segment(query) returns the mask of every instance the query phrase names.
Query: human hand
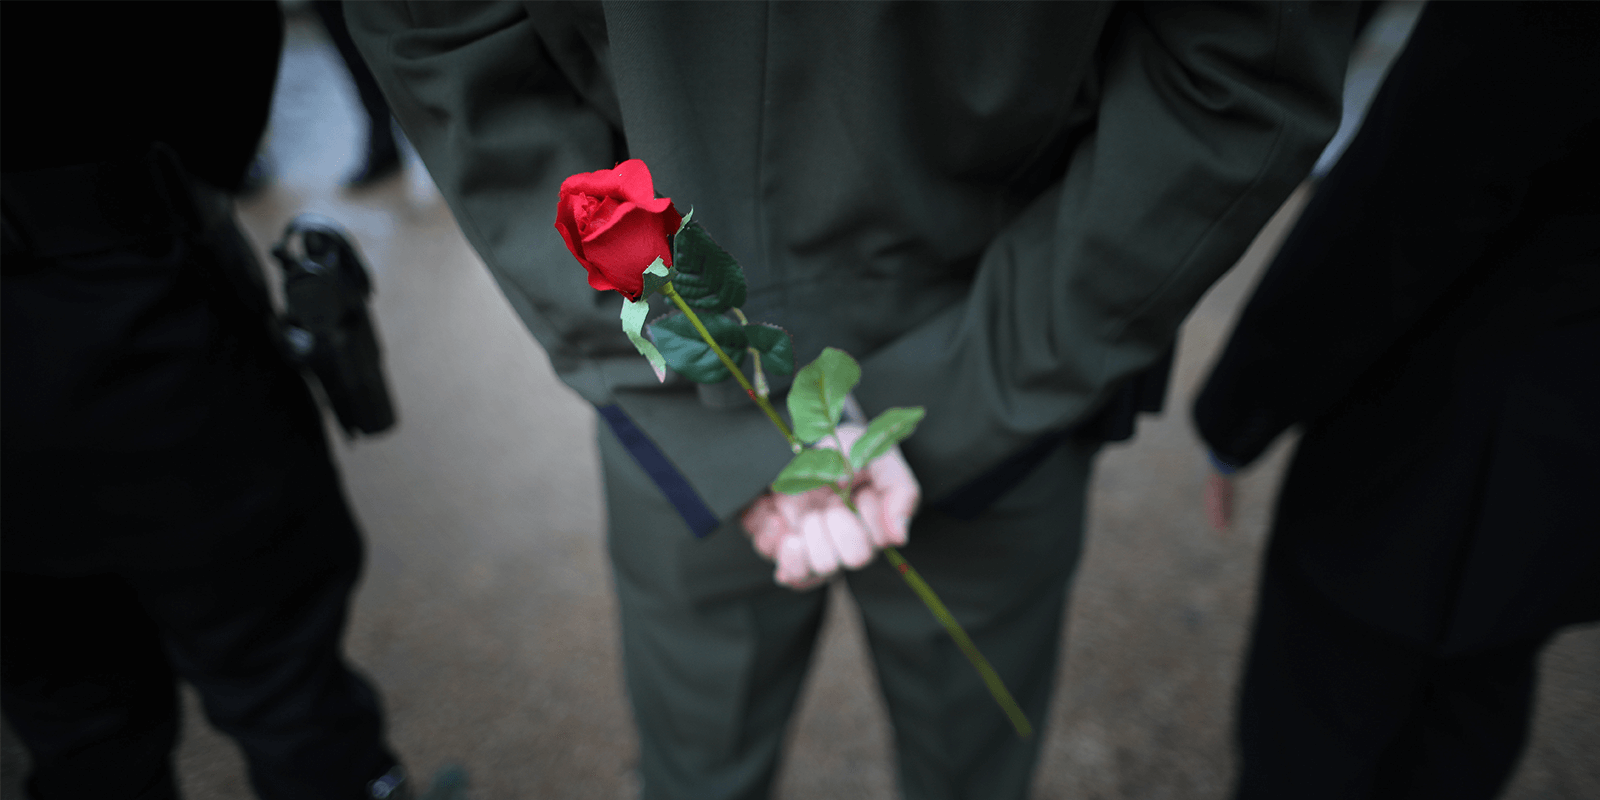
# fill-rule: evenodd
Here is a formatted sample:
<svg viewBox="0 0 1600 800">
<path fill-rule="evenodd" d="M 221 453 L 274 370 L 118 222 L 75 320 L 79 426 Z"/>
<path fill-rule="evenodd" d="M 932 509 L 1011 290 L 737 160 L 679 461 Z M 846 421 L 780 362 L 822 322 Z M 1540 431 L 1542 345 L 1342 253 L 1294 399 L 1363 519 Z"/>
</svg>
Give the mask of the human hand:
<svg viewBox="0 0 1600 800">
<path fill-rule="evenodd" d="M 856 473 L 850 496 L 860 515 L 853 514 L 832 488 L 824 487 L 793 496 L 768 491 L 743 514 L 742 521 L 758 552 L 777 563 L 774 580 L 799 591 L 815 587 L 843 568 L 855 569 L 865 566 L 880 548 L 906 544 L 910 519 L 920 499 L 920 487 L 897 446 Z M 824 445 L 846 452 L 865 429 L 859 425 L 847 424 L 838 427 L 839 441 Z"/>
<path fill-rule="evenodd" d="M 1210 525 L 1217 531 L 1225 531 L 1230 526 L 1233 514 L 1233 496 L 1234 490 L 1232 477 L 1215 472 L 1211 472 L 1208 477 L 1204 494 L 1204 507 Z"/>
</svg>

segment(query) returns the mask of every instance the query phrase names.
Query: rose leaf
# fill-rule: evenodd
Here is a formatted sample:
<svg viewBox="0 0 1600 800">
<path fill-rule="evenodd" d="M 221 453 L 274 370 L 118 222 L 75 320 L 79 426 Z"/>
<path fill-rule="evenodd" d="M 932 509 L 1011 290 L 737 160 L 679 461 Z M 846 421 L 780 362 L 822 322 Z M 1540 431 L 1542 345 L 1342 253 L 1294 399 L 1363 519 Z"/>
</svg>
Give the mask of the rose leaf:
<svg viewBox="0 0 1600 800">
<path fill-rule="evenodd" d="M 795 370 L 792 338 L 787 331 L 766 323 L 745 325 L 745 332 L 750 345 L 763 355 L 761 362 L 765 370 L 774 375 L 791 375 Z"/>
<path fill-rule="evenodd" d="M 641 335 L 641 329 L 649 310 L 649 303 L 647 297 L 641 297 L 640 301 L 631 301 L 624 297 L 621 315 L 622 328 L 635 347 L 648 361 L 658 380 L 664 382 L 666 365 L 664 358 L 655 345 Z"/>
<path fill-rule="evenodd" d="M 657 257 L 642 275 L 643 285 L 641 299 L 647 298 L 659 291 L 662 286 L 676 278 L 676 269 L 667 267 L 661 258 Z"/>
<path fill-rule="evenodd" d="M 860 470 L 910 435 L 926 412 L 923 407 L 889 408 L 872 421 L 862 435 L 851 447 L 849 460 L 853 469 Z"/>
<path fill-rule="evenodd" d="M 702 339 L 689 318 L 679 312 L 659 319 L 649 325 L 650 334 L 668 366 L 675 372 L 692 381 L 699 383 L 714 383 L 730 378 L 729 372 L 709 345 Z M 735 364 L 742 364 L 747 341 L 740 324 L 719 315 L 706 315 L 701 317 L 702 323 Z"/>
<path fill-rule="evenodd" d="M 798 494 L 842 481 L 848 476 L 845 460 L 838 451 L 831 449 L 807 449 L 798 453 L 778 475 L 770 486 L 774 491 L 785 494 Z"/>
<path fill-rule="evenodd" d="M 802 442 L 813 443 L 828 435 L 837 425 L 842 413 L 845 399 L 860 379 L 861 371 L 856 361 L 845 352 L 828 347 L 816 359 L 798 372 L 788 395 L 787 402 L 796 435 Z"/>
<path fill-rule="evenodd" d="M 674 285 L 686 301 L 696 309 L 717 313 L 743 305 L 746 297 L 746 284 L 742 270 L 734 259 L 710 237 L 698 223 L 686 223 L 674 237 L 674 266 L 680 274 Z"/>
</svg>

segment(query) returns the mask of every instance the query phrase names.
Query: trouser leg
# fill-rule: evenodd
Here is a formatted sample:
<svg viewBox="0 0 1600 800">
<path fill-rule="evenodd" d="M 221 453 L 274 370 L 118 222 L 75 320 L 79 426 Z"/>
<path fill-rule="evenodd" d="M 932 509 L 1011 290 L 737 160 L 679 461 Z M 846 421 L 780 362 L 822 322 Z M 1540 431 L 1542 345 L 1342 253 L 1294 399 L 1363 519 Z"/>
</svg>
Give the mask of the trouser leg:
<svg viewBox="0 0 1600 800">
<path fill-rule="evenodd" d="M 1240 762 L 1237 796 L 1240 800 L 1274 800 L 1285 797 L 1336 800 L 1369 796 L 1383 750 L 1401 731 L 1425 680 L 1426 656 L 1420 650 L 1366 628 L 1318 594 L 1287 559 L 1270 550 L 1260 585 L 1254 626 L 1241 687 L 1237 728 Z"/>
<path fill-rule="evenodd" d="M 656 487 L 603 425 L 599 435 L 609 519 L 609 543 L 619 601 L 625 677 L 640 736 L 640 769 L 643 797 L 700 800 L 767 797 L 774 776 L 785 728 L 800 690 L 825 607 L 825 587 L 800 594 L 773 584 L 773 565 L 761 559 L 733 522 L 703 539 L 694 538 Z"/>
<path fill-rule="evenodd" d="M 400 168 L 400 155 L 397 142 L 391 128 L 391 112 L 377 82 L 355 45 L 343 15 L 342 3 L 335 0 L 315 0 L 312 5 L 321 18 L 347 69 L 366 114 L 368 127 L 362 159 L 354 171 L 344 180 L 347 186 L 367 185 L 392 173 Z"/>
<path fill-rule="evenodd" d="M 1403 730 L 1383 752 L 1372 797 L 1399 800 L 1493 800 L 1509 779 L 1525 744 L 1533 707 L 1538 653 L 1547 639 L 1541 638 L 1447 659 L 1438 659 L 1428 670 L 1424 688 Z"/>
<path fill-rule="evenodd" d="M 375 78 L 356 47 L 343 14 L 342 3 L 337 0 L 314 0 L 312 5 L 347 69 L 368 119 L 370 127 L 369 142 L 388 141 L 392 147 L 393 137 L 389 126 L 391 115 L 390 109 Z"/>
<path fill-rule="evenodd" d="M 179 731 L 176 680 L 164 656 L 156 628 L 141 611 L 130 588 L 116 576 L 53 577 L 7 572 L 0 580 L 0 676 L 5 714 L 33 757 L 28 790 L 40 800 L 69 798 L 177 800 L 170 755 Z"/>
<path fill-rule="evenodd" d="M 250 557 L 194 570 L 131 575 L 140 601 L 161 628 L 174 668 L 197 689 L 209 721 L 238 742 L 248 761 L 253 788 L 264 800 L 364 797 L 367 783 L 394 766 L 395 760 L 383 743 L 381 714 L 374 691 L 343 661 L 341 646 L 349 599 L 361 568 L 361 542 L 335 483 L 286 518 L 281 535 Z"/>
<path fill-rule="evenodd" d="M 1097 445 L 1072 442 L 1064 445 L 978 519 L 959 520 L 928 510 L 916 516 L 903 556 L 924 576 L 1000 675 L 1035 728 L 1032 739 L 1020 739 L 972 666 L 937 621 L 888 564 L 880 560 L 847 578 L 861 612 L 878 675 L 894 725 L 901 790 L 907 798 L 1026 798 L 1038 754 L 1058 660 L 1067 595 L 1082 546 L 1086 486 Z"/>
<path fill-rule="evenodd" d="M 1431 654 L 1374 629 L 1343 613 L 1306 582 L 1288 559 L 1269 558 L 1263 576 L 1255 624 L 1241 692 L 1238 728 L 1241 762 L 1237 796 L 1241 800 L 1293 797 L 1309 800 L 1421 800 L 1425 798 L 1484 800 L 1494 797 L 1510 774 L 1523 744 L 1531 708 L 1536 656 L 1543 639 L 1451 658 Z"/>
</svg>

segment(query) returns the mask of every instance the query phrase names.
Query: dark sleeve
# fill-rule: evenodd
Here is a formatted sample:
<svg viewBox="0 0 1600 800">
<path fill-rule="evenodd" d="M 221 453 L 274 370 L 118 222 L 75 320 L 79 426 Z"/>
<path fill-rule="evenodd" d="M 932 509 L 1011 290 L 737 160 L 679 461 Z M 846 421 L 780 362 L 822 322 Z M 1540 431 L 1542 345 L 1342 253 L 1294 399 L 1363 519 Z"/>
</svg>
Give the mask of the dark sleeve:
<svg viewBox="0 0 1600 800">
<path fill-rule="evenodd" d="M 572 4 L 362 2 L 345 5 L 351 32 L 412 143 L 416 146 L 467 239 L 480 255 L 512 307 L 548 355 L 559 378 L 591 404 L 678 510 L 689 529 L 702 536 L 734 516 L 760 490 L 726 478 L 726 464 L 740 463 L 757 487 L 777 473 L 792 455 L 754 407 L 712 416 L 701 413 L 694 392 L 646 394 L 629 389 L 658 387 L 657 378 L 621 332 L 619 295 L 592 290 L 552 226 L 560 183 L 569 175 L 611 167 L 622 159 L 621 116 L 606 65 L 596 54 L 605 47 L 598 5 Z"/>
<path fill-rule="evenodd" d="M 1592 129 L 1600 65 L 1600 16 L 1586 4 L 1443 4 L 1429 4 L 1371 108 L 1358 136 L 1314 196 L 1255 291 L 1193 408 L 1197 429 L 1216 454 L 1235 466 L 1251 463 L 1286 428 L 1324 415 L 1475 263 L 1491 253 L 1527 205 L 1530 187 Z"/>
<path fill-rule="evenodd" d="M 1337 124 L 1339 92 L 1354 21 L 1354 8 L 1334 5 L 1177 3 L 1127 6 L 1116 13 L 1105 32 L 1102 91 L 1094 130 L 1074 149 L 1064 179 L 1041 194 L 985 248 L 968 297 L 863 360 L 864 379 L 857 396 L 869 411 L 897 405 L 924 405 L 928 414 L 904 449 L 929 499 L 959 493 L 1009 467 L 1009 458 L 1089 417 L 1129 377 L 1160 359 L 1174 341 L 1177 327 L 1206 289 L 1234 263 L 1282 201 L 1302 180 Z"/>
</svg>

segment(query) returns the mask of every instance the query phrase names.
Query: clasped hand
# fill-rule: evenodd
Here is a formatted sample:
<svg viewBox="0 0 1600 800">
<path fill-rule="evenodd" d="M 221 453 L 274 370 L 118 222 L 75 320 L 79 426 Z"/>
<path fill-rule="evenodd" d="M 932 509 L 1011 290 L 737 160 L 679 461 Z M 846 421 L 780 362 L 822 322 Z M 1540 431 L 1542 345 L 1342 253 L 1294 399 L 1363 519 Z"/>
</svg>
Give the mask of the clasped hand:
<svg viewBox="0 0 1600 800">
<path fill-rule="evenodd" d="M 869 563 L 879 549 L 907 543 L 910 520 L 920 499 L 920 486 L 897 447 L 872 462 L 856 474 L 849 493 L 859 513 L 859 519 L 832 489 L 825 486 L 796 496 L 766 492 L 742 516 L 742 524 L 760 554 L 776 563 L 775 581 L 798 591 L 818 587 L 841 568 L 858 569 Z M 865 428 L 851 423 L 838 426 L 839 442 L 829 441 L 824 445 L 846 453 Z"/>
</svg>

